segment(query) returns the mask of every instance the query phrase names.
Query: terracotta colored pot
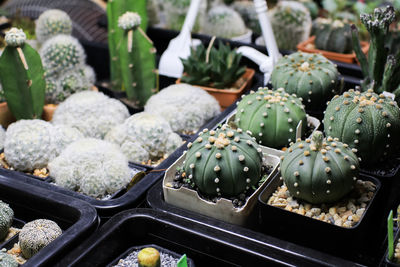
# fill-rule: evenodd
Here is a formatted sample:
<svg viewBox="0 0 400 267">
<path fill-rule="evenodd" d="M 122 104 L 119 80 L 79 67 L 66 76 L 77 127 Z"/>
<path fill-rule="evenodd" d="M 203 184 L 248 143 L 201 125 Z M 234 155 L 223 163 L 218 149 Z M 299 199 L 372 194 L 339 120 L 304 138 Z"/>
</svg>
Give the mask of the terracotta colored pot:
<svg viewBox="0 0 400 267">
<path fill-rule="evenodd" d="M 224 110 L 232 104 L 247 90 L 251 87 L 253 78 L 255 73 L 255 70 L 248 68 L 247 67 L 245 72 L 238 81 L 242 79 L 243 81 L 239 88 L 237 89 L 216 89 L 214 88 L 195 85 L 193 85 L 201 88 L 205 90 L 211 95 L 215 97 L 218 101 L 221 107 L 222 112 Z M 176 81 L 177 85 L 181 83 L 181 78 Z"/>
<path fill-rule="evenodd" d="M 10 124 L 16 121 L 13 115 L 9 109 L 7 103 L 8 102 L 4 102 L 0 103 L 0 124 L 5 128 L 7 128 L 9 124 Z"/>
<path fill-rule="evenodd" d="M 307 40 L 297 45 L 297 49 L 303 52 L 312 53 L 316 53 L 321 54 L 327 58 L 333 60 L 348 63 L 357 63 L 357 59 L 355 54 L 354 52 L 350 54 L 344 54 L 338 53 L 322 50 L 316 49 L 314 43 L 316 37 L 312 36 Z M 362 41 L 361 44 L 362 51 L 366 54 L 368 53 L 369 47 L 369 43 L 367 42 Z"/>
</svg>

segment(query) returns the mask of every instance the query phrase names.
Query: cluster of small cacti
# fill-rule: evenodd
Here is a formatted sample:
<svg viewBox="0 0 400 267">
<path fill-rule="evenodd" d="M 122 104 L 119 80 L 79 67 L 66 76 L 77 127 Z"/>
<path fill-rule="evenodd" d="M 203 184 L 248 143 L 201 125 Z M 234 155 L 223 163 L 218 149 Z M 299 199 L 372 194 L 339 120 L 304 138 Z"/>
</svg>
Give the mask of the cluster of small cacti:
<svg viewBox="0 0 400 267">
<path fill-rule="evenodd" d="M 38 219 L 28 223 L 24 225 L 19 234 L 19 244 L 22 254 L 25 259 L 28 259 L 32 257 L 62 234 L 61 228 L 53 221 L 45 219 Z"/>
<path fill-rule="evenodd" d="M 236 130 L 232 129 L 224 124 L 220 129 L 208 131 L 206 128 L 193 143 L 189 143 L 184 164 L 184 170 L 189 180 L 195 184 L 200 192 L 208 196 L 226 196 L 224 197 L 236 196 L 247 191 L 253 186 L 257 184 L 261 177 L 263 156 L 261 149 L 250 135 L 244 132 L 240 128 Z"/>
<path fill-rule="evenodd" d="M 75 129 L 71 129 L 67 126 L 63 127 L 55 127 L 50 123 L 40 120 L 19 120 L 8 127 L 5 140 L 4 151 L 5 159 L 10 166 L 16 170 L 23 171 L 33 171 L 33 170 L 46 167 L 49 161 L 56 157 L 68 144 L 82 137 L 82 135 Z"/>
<path fill-rule="evenodd" d="M 118 100 L 110 98 L 102 93 L 91 91 L 83 91 L 72 95 L 65 101 L 60 104 L 54 113 L 52 121 L 54 125 L 65 125 L 76 128 L 86 137 L 102 138 L 115 126 L 124 122 L 129 116 L 128 109 Z"/>
<path fill-rule="evenodd" d="M 352 150 L 347 144 L 341 143 L 338 139 L 330 137 L 324 139 L 323 133 L 319 131 L 315 131 L 310 139 L 303 141 L 299 140 L 288 149 L 281 158 L 281 174 L 290 193 L 295 197 L 314 204 L 331 203 L 339 200 L 351 191 L 359 175 L 359 163 L 357 157 Z"/>
<path fill-rule="evenodd" d="M 61 186 L 67 189 L 77 191 L 92 197 L 103 197 L 108 194 L 112 194 L 119 190 L 128 184 L 132 177 L 132 173 L 128 165 L 128 161 L 126 157 L 116 145 L 102 140 L 91 138 L 83 138 L 71 144 L 57 157 L 48 164 L 51 177 L 53 177 L 57 185 Z"/>
<path fill-rule="evenodd" d="M 8 234 L 8 233 L 13 221 L 14 213 L 12 209 L 10 208 L 8 204 L 0 200 L 0 243 L 5 239 Z"/>
<path fill-rule="evenodd" d="M 352 52 L 353 48 L 351 32 L 350 25 L 339 20 L 336 20 L 331 23 L 322 23 L 319 27 L 316 32 L 315 45 L 317 49 L 347 54 Z"/>
<path fill-rule="evenodd" d="M 323 56 L 318 54 L 312 54 L 297 52 L 290 55 L 282 57 L 277 63 L 271 75 L 271 82 L 274 88 L 285 88 L 285 91 L 290 94 L 294 93 L 301 98 L 306 107 L 312 109 L 319 109 L 324 108 L 326 102 L 331 99 L 332 96 L 340 90 L 340 85 L 339 74 L 336 66 Z"/>
<path fill-rule="evenodd" d="M 2 249 L 1 251 L 0 249 L 0 266 L 5 267 L 17 267 L 19 266 L 17 261 L 15 260 L 13 256 L 7 253 L 6 254 L 6 249 Z"/>
<path fill-rule="evenodd" d="M 323 122 L 326 135 L 339 138 L 340 141 L 346 143 L 357 152 L 357 155 L 366 163 L 384 161 L 390 158 L 398 151 L 400 143 L 399 139 L 397 138 L 400 134 L 400 111 L 396 102 L 388 98 L 382 94 L 376 95 L 371 89 L 366 92 L 361 93 L 353 90 L 346 92 L 340 96 L 336 96 L 330 101 L 326 110 Z"/>
<path fill-rule="evenodd" d="M 259 144 L 270 147 L 279 148 L 286 146 L 296 138 L 296 128 L 299 122 L 302 121 L 302 134 L 305 133 L 307 122 L 306 113 L 302 104 L 301 100 L 294 95 L 290 95 L 285 92 L 283 88 L 273 91 L 267 88 L 261 88 L 256 92 L 252 91 L 249 95 L 243 96 L 237 107 L 237 112 L 235 118 L 236 125 L 244 130 L 249 131 L 253 134 Z"/>
<path fill-rule="evenodd" d="M 168 122 L 162 117 L 158 115 L 141 112 L 130 117 L 122 124 L 116 126 L 106 135 L 105 140 L 118 144 L 121 148 L 122 152 L 127 156 L 129 161 L 136 162 L 148 161 L 150 159 L 155 159 L 160 158 L 171 153 L 183 144 L 180 136 L 173 132 Z"/>
<path fill-rule="evenodd" d="M 146 104 L 145 108 L 145 112 L 156 114 L 165 118 L 169 123 L 173 131 L 179 132 L 188 131 L 196 131 L 210 119 L 214 117 L 220 113 L 220 107 L 216 99 L 203 90 L 203 89 L 186 84 L 179 84 L 177 85 L 172 85 L 162 90 L 157 94 L 151 97 Z"/>
<path fill-rule="evenodd" d="M 67 13 L 61 10 L 55 9 L 51 9 L 44 12 L 40 15 L 36 21 L 36 25 L 35 30 L 36 36 L 39 43 L 43 43 L 47 40 L 59 34 L 63 34 L 70 35 L 72 32 L 72 22 L 70 18 Z"/>
</svg>

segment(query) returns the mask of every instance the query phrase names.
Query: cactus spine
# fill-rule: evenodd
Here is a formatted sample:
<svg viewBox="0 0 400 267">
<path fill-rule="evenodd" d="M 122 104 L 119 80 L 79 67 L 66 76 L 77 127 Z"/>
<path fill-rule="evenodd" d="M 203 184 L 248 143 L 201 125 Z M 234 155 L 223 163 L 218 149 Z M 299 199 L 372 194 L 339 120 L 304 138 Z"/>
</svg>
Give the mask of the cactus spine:
<svg viewBox="0 0 400 267">
<path fill-rule="evenodd" d="M 27 119 L 40 118 L 42 113 L 45 97 L 45 82 L 43 78 L 44 72 L 39 54 L 29 45 L 25 43 L 26 37 L 25 33 L 21 29 L 13 28 L 6 33 L 5 41 L 7 45 L 0 58 L 0 82 L 3 86 L 4 94 L 10 109 L 16 119 Z"/>
</svg>

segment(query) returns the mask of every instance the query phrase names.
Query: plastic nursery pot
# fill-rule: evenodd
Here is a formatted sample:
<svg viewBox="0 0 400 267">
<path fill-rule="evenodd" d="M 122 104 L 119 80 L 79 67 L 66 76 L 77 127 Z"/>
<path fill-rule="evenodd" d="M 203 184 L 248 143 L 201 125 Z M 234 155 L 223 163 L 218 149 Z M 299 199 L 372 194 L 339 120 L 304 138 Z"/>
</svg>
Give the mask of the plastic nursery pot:
<svg viewBox="0 0 400 267">
<path fill-rule="evenodd" d="M 53 266 L 58 262 L 62 255 L 72 250 L 97 228 L 99 222 L 96 211 L 92 206 L 83 201 L 38 187 L 28 185 L 7 177 L 2 174 L 0 176 L 0 199 L 10 205 L 14 212 L 14 225 L 20 228 L 27 222 L 37 219 L 49 219 L 54 221 L 60 226 L 63 231 L 62 235 L 40 251 L 26 262 L 23 266 Z M 13 247 L 18 241 L 18 235 L 16 235 L 4 243 L 0 243 L 0 249 L 4 248 L 9 249 Z"/>
<path fill-rule="evenodd" d="M 201 198 L 195 190 L 187 188 L 183 186 L 177 189 L 172 187 L 176 172 L 177 167 L 182 166 L 185 159 L 185 155 L 182 155 L 177 161 L 166 170 L 163 181 L 163 192 L 166 203 L 185 209 L 215 218 L 227 222 L 235 224 L 242 225 L 249 223 L 249 217 L 253 209 L 257 202 L 257 197 L 265 186 L 267 182 L 265 182 L 248 198 L 243 206 L 238 208 L 234 207 L 231 200 L 221 197 L 215 203 Z M 268 149 L 262 147 L 264 156 L 264 163 L 273 167 L 266 181 L 276 173 L 279 162 L 279 158 L 280 157 L 268 154 Z"/>
<path fill-rule="evenodd" d="M 380 214 L 380 205 L 379 200 L 381 193 L 381 185 L 379 181 L 373 177 L 362 174 L 360 176 L 361 180 L 372 182 L 376 186 L 376 190 L 372 198 L 365 208 L 365 210 L 358 223 L 350 228 L 335 225 L 292 212 L 285 209 L 267 204 L 268 200 L 275 192 L 277 188 L 283 184 L 283 180 L 279 178 L 281 173 L 277 173 L 273 178 L 269 180 L 267 186 L 258 197 L 260 231 L 264 232 L 292 242 L 314 248 L 338 256 L 343 257 L 347 259 L 360 261 L 364 260 L 368 263 L 368 253 L 376 253 L 383 241 L 385 235 L 377 236 L 378 228 L 377 220 L 383 219 L 383 214 Z"/>
<path fill-rule="evenodd" d="M 298 50 L 309 53 L 316 53 L 321 54 L 327 58 L 333 60 L 348 63 L 357 63 L 357 59 L 355 54 L 354 52 L 350 54 L 345 54 L 333 52 L 322 50 L 317 49 L 314 44 L 316 36 L 311 36 L 310 38 L 305 41 L 298 44 L 297 47 Z M 367 54 L 369 49 L 369 43 L 367 42 L 362 41 L 361 44 L 361 48 L 364 54 Z"/>
<path fill-rule="evenodd" d="M 88 239 L 73 251 L 65 256 L 61 261 L 67 266 L 106 266 L 118 258 L 123 252 L 132 247 L 150 244 L 154 244 L 170 250 L 181 255 L 186 254 L 188 258 L 192 259 L 196 266 L 217 266 L 221 267 L 230 266 L 320 266 L 326 264 L 333 266 L 350 266 L 352 263 L 315 251 L 304 248 L 262 235 L 258 235 L 250 231 L 221 222 L 216 222 L 215 226 L 221 227 L 221 229 L 212 228 L 192 220 L 182 218 L 163 212 L 147 209 L 135 209 L 122 212 L 112 218 Z"/>
<path fill-rule="evenodd" d="M 9 124 L 15 122 L 15 118 L 11 112 L 8 107 L 7 102 L 3 102 L 1 103 L 0 104 L 0 123 L 3 128 L 7 128 Z"/>
<path fill-rule="evenodd" d="M 231 105 L 236 102 L 236 101 L 243 93 L 251 88 L 252 84 L 252 80 L 255 74 L 255 70 L 247 68 L 246 69 L 245 73 L 241 76 L 235 84 L 235 88 L 227 89 L 219 89 L 208 87 L 193 85 L 203 89 L 213 96 L 217 99 L 220 105 L 222 110 L 224 110 Z M 181 79 L 179 79 L 175 82 L 180 85 Z M 236 87 L 238 81 L 243 81 L 241 84 Z"/>
</svg>

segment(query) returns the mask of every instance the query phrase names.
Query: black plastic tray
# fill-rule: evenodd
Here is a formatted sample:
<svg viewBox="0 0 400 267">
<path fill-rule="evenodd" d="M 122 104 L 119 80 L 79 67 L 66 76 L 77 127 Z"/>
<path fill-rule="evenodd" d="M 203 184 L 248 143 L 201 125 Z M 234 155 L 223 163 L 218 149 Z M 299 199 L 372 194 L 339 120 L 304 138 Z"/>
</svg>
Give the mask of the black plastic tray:
<svg viewBox="0 0 400 267">
<path fill-rule="evenodd" d="M 63 266 L 104 266 L 111 262 L 128 248 L 132 246 L 152 243 L 174 251 L 180 254 L 185 253 L 198 266 L 321 266 L 354 266 L 349 262 L 312 250 L 307 249 L 263 235 L 258 235 L 247 230 L 233 227 L 228 224 L 217 223 L 214 227 L 209 227 L 202 222 L 180 218 L 164 212 L 146 209 L 136 209 L 120 213 L 112 218 L 85 242 L 63 258 L 62 262 Z"/>
<path fill-rule="evenodd" d="M 26 262 L 23 266 L 51 266 L 57 262 L 61 256 L 70 251 L 78 244 L 80 243 L 97 228 L 99 221 L 96 211 L 92 206 L 83 201 L 38 187 L 28 185 L 19 181 L 6 177 L 3 172 L 0 176 L 0 199 L 10 205 L 14 212 L 15 222 L 20 226 L 25 223 L 36 219 L 45 218 L 55 221 L 63 230 L 63 234 L 33 257 Z M 9 248 L 18 240 L 18 234 L 0 246 L 0 248 L 6 247 Z"/>
</svg>

